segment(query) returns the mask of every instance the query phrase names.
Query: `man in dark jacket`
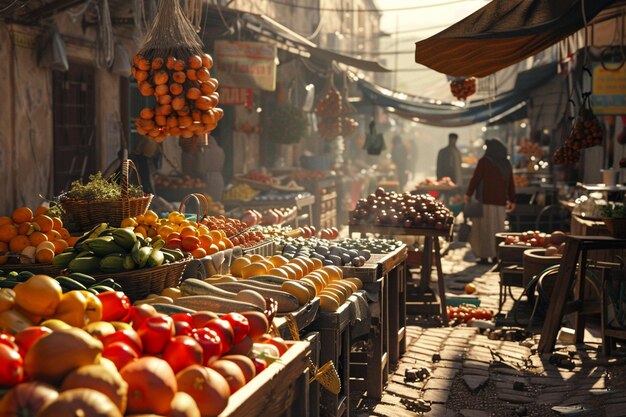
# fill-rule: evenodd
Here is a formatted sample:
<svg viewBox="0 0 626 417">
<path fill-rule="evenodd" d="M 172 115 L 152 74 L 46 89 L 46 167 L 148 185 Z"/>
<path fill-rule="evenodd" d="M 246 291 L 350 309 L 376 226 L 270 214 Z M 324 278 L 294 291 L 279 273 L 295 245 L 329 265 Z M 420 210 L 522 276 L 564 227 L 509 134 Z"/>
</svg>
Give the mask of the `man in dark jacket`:
<svg viewBox="0 0 626 417">
<path fill-rule="evenodd" d="M 461 154 L 456 145 L 458 137 L 457 133 L 449 133 L 449 144 L 439 151 L 437 159 L 437 180 L 448 176 L 455 184 L 460 185 L 462 181 L 461 163 L 462 159 Z"/>
</svg>

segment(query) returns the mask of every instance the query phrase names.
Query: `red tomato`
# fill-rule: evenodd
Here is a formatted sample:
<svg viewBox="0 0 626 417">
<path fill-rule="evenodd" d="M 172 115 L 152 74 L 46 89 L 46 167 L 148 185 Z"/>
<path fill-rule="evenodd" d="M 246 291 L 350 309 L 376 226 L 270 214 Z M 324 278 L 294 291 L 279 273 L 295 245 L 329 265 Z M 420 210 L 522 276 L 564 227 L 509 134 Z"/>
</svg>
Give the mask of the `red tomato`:
<svg viewBox="0 0 626 417">
<path fill-rule="evenodd" d="M 249 322 L 244 316 L 238 313 L 230 313 L 223 316 L 222 318 L 230 323 L 232 327 L 233 331 L 233 337 L 232 344 L 236 344 L 243 340 L 248 334 L 250 330 Z"/>
<path fill-rule="evenodd" d="M 131 304 L 129 299 L 122 291 L 109 291 L 98 294 L 97 296 L 102 303 L 102 321 L 119 321 L 121 320 L 126 321 L 129 315 Z"/>
<path fill-rule="evenodd" d="M 229 321 L 222 319 L 214 319 L 207 322 L 204 327 L 213 330 L 217 333 L 221 340 L 221 351 L 224 353 L 230 351 L 232 344 L 234 336 L 234 331 Z"/>
<path fill-rule="evenodd" d="M 267 368 L 267 364 L 265 360 L 254 357 L 252 359 L 255 366 L 256 371 L 256 375 L 257 375 L 261 372 Z"/>
<path fill-rule="evenodd" d="M 117 342 L 122 342 L 134 350 L 137 354 L 137 356 L 141 356 L 143 351 L 143 344 L 141 339 L 135 330 L 125 329 L 123 330 L 119 330 L 111 334 L 104 336 L 101 341 L 105 347 L 110 344 Z"/>
<path fill-rule="evenodd" d="M 219 357 L 222 353 L 221 348 L 222 344 L 219 335 L 213 330 L 206 328 L 194 329 L 193 335 L 194 339 L 198 341 L 202 348 L 203 352 L 203 365 L 206 365 Z"/>
<path fill-rule="evenodd" d="M 174 328 L 173 321 L 169 316 L 161 315 L 156 315 L 158 316 L 149 317 L 144 320 L 137 332 L 142 341 L 144 352 L 153 355 L 162 353 L 170 339 L 174 336 Z"/>
<path fill-rule="evenodd" d="M 209 321 L 213 319 L 219 318 L 219 316 L 213 312 L 203 311 L 199 311 L 191 314 L 191 324 L 194 329 L 201 328 Z"/>
<path fill-rule="evenodd" d="M 191 325 L 192 323 L 192 315 L 189 313 L 177 313 L 170 316 L 174 322 L 174 323 L 179 322 L 185 322 Z"/>
<path fill-rule="evenodd" d="M 50 328 L 43 326 L 29 326 L 23 330 L 15 336 L 15 341 L 20 348 L 26 353 L 35 342 L 40 338 L 45 335 L 52 333 L 52 331 Z"/>
<path fill-rule="evenodd" d="M 20 355 L 17 350 L 13 349 L 6 345 L 0 343 L 0 387 L 10 387 L 22 382 L 24 375 L 24 368 L 23 359 Z"/>
<path fill-rule="evenodd" d="M 159 314 L 153 306 L 149 304 L 139 304 L 141 305 L 131 306 L 130 309 L 130 319 L 132 323 L 132 327 L 137 331 L 145 319 L 159 315 Z"/>
<path fill-rule="evenodd" d="M 0 344 L 3 344 L 15 350 L 18 350 L 19 348 L 13 335 L 5 333 L 0 333 Z"/>
<path fill-rule="evenodd" d="M 203 348 L 197 340 L 189 336 L 176 336 L 170 340 L 163 353 L 163 358 L 171 367 L 175 374 L 187 367 L 195 364 L 202 365 L 203 363 Z"/>
<path fill-rule="evenodd" d="M 265 343 L 273 345 L 277 348 L 281 357 L 288 349 L 288 347 L 285 342 L 281 337 L 274 337 L 262 343 Z"/>
<path fill-rule="evenodd" d="M 194 330 L 192 326 L 188 323 L 183 321 L 174 321 L 175 336 L 192 336 L 193 330 Z"/>
<path fill-rule="evenodd" d="M 120 370 L 126 365 L 134 360 L 138 359 L 139 355 L 137 353 L 134 349 L 123 342 L 118 341 L 105 346 L 102 352 L 102 356 L 110 360 L 114 363 L 118 370 Z"/>
</svg>

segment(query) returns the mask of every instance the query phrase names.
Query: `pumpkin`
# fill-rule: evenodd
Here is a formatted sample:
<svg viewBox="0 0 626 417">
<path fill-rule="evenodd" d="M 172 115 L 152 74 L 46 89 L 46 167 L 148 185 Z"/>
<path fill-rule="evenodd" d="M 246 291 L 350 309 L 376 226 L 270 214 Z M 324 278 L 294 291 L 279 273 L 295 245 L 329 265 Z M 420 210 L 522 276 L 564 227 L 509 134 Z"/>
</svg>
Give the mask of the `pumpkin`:
<svg viewBox="0 0 626 417">
<path fill-rule="evenodd" d="M 37 415 L 37 417 L 74 417 L 78 416 L 87 417 L 122 417 L 122 414 L 114 403 L 104 394 L 98 391 L 87 388 L 78 388 L 69 390 L 61 393 L 57 398 L 46 405 Z"/>
<path fill-rule="evenodd" d="M 80 328 L 69 328 L 55 331 L 40 338 L 28 351 L 25 357 L 25 371 L 32 379 L 50 383 L 57 384 L 70 372 L 78 367 L 95 363 L 103 348 L 102 343 Z"/>
<path fill-rule="evenodd" d="M 34 417 L 39 410 L 58 397 L 58 393 L 55 388 L 50 385 L 39 382 L 33 381 L 19 384 L 15 386 L 5 394 L 0 402 L 0 416 L 5 417 Z"/>
<path fill-rule="evenodd" d="M 213 369 L 198 365 L 192 365 L 177 373 L 176 378 L 179 391 L 189 394 L 195 401 L 200 411 L 202 417 L 218 416 L 226 407 L 228 403 L 228 399 L 231 393 L 228 383 L 223 376 Z"/>
<path fill-rule="evenodd" d="M 200 411 L 194 399 L 188 394 L 184 392 L 177 392 L 174 397 L 172 401 L 170 415 L 169 413 L 168 417 L 201 417 Z"/>
<path fill-rule="evenodd" d="M 177 390 L 177 384 L 176 377 L 169 364 L 164 360 L 154 357 L 143 357 L 126 365 L 120 372 L 122 377 L 128 384 L 128 398 L 127 409 L 129 413 L 145 413 L 168 414 L 171 408 L 171 403 Z"/>
<path fill-rule="evenodd" d="M 234 393 L 241 388 L 246 384 L 246 380 L 242 371 L 238 365 L 233 362 L 226 360 L 222 360 L 220 359 L 210 363 L 210 367 L 215 370 L 223 376 L 226 380 L 229 385 L 231 393 Z"/>
<path fill-rule="evenodd" d="M 122 378 L 118 372 L 111 370 L 108 366 L 97 364 L 93 364 L 80 367 L 69 373 L 65 378 L 61 386 L 61 391 L 66 391 L 71 389 L 87 387 L 101 392 L 108 396 L 123 414 L 126 410 L 127 400 L 128 384 Z"/>
</svg>

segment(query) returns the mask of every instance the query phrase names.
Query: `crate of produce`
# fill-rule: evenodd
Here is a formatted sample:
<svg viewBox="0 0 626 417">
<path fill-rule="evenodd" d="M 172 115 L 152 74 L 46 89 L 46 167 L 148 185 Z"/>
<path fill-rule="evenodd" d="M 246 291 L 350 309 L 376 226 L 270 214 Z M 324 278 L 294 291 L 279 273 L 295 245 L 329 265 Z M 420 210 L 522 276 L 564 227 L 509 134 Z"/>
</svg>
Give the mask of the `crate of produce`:
<svg viewBox="0 0 626 417">
<path fill-rule="evenodd" d="M 226 409 L 217 417 L 247 417 L 251 416 L 264 417 L 275 417 L 289 411 L 296 401 L 307 401 L 308 395 L 304 397 L 298 397 L 297 393 L 308 385 L 308 370 L 311 352 L 310 343 L 306 341 L 287 341 L 289 348 L 278 360 L 270 365 L 261 373 L 230 397 Z"/>
</svg>

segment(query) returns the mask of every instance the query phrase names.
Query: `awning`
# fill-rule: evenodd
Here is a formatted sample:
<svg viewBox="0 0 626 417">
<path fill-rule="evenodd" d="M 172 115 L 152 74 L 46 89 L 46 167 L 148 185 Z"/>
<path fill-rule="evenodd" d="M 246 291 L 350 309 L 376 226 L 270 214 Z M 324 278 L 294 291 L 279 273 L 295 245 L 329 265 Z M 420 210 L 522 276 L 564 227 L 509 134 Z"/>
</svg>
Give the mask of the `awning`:
<svg viewBox="0 0 626 417">
<path fill-rule="evenodd" d="M 364 99 L 372 104 L 380 106 L 397 115 L 430 125 L 444 127 L 459 127 L 484 122 L 493 122 L 505 116 L 518 117 L 526 111 L 525 101 L 528 97 L 529 92 L 547 82 L 557 75 L 555 62 L 538 66 L 529 70 L 518 73 L 514 88 L 493 98 L 476 100 L 465 102 L 447 102 L 396 92 L 382 87 L 361 79 L 358 80 L 358 86 L 362 93 Z"/>
<path fill-rule="evenodd" d="M 431 37 L 416 43 L 415 58 L 416 62 L 448 75 L 459 77 L 475 76 L 481 78 L 538 53 L 580 29 L 603 9 L 616 0 L 492 0 L 491 2 L 466 18 Z M 584 5 L 585 12 L 583 17 L 581 1 Z"/>
<path fill-rule="evenodd" d="M 336 61 L 351 67 L 365 71 L 378 72 L 387 72 L 391 71 L 375 61 L 365 60 L 356 58 L 321 48 L 314 43 L 276 21 L 266 16 L 249 13 L 243 13 L 241 17 L 247 29 L 264 35 L 276 41 L 285 42 L 291 47 L 300 49 L 306 51 L 313 58 L 326 62 Z"/>
</svg>

